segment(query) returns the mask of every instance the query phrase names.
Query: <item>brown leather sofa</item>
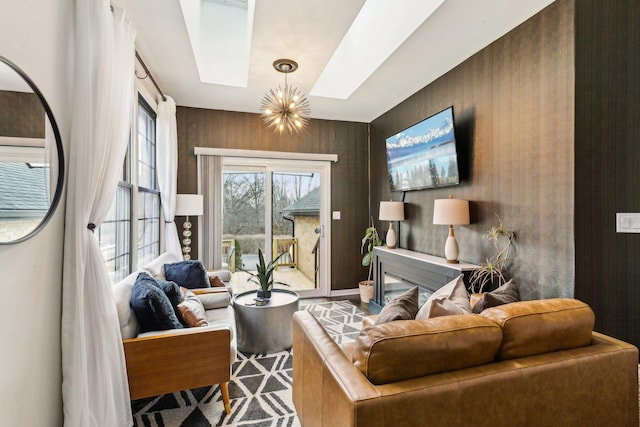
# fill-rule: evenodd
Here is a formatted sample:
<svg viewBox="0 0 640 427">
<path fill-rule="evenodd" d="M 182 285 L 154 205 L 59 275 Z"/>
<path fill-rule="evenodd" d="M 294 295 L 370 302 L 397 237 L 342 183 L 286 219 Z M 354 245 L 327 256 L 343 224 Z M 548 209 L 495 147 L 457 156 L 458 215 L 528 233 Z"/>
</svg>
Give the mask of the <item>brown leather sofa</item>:
<svg viewBox="0 0 640 427">
<path fill-rule="evenodd" d="M 551 299 L 515 303 L 489 309 L 479 314 L 447 316 L 432 319 L 399 321 L 363 328 L 356 342 L 339 346 L 309 312 L 301 311 L 294 315 L 293 367 L 293 400 L 302 426 L 510 426 L 638 426 L 638 348 L 593 331 L 594 313 L 585 303 L 572 299 Z"/>
</svg>

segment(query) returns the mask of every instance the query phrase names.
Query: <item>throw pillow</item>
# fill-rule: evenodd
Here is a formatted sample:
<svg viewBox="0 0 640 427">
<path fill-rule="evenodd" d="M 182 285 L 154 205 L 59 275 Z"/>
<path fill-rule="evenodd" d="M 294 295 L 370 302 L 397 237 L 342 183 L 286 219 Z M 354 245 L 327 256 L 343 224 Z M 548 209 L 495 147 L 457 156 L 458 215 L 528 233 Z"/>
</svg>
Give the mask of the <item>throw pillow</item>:
<svg viewBox="0 0 640 427">
<path fill-rule="evenodd" d="M 218 276 L 223 282 L 227 282 L 231 281 L 232 275 L 231 271 L 225 269 L 221 269 L 219 270 L 215 270 L 209 271 L 206 273 L 210 276 Z"/>
<path fill-rule="evenodd" d="M 143 281 L 157 287 L 163 291 L 168 298 L 174 308 L 175 309 L 179 303 L 183 300 L 183 295 L 181 291 L 179 286 L 174 282 L 160 279 L 153 278 L 148 272 L 144 271 L 139 273 L 137 280 Z"/>
<path fill-rule="evenodd" d="M 484 294 L 473 307 L 473 313 L 480 313 L 485 309 L 501 305 L 520 301 L 520 296 L 518 286 L 514 281 L 510 280 L 493 291 Z"/>
<path fill-rule="evenodd" d="M 179 314 L 184 324 L 190 327 L 196 327 L 207 326 L 208 324 L 205 313 L 205 310 L 203 305 L 196 295 L 187 289 L 183 288 L 184 292 L 184 300 L 177 306 Z"/>
<path fill-rule="evenodd" d="M 183 261 L 164 265 L 165 274 L 166 280 L 175 282 L 180 286 L 191 289 L 210 287 L 209 280 L 205 269 L 201 261 L 194 260 Z"/>
<path fill-rule="evenodd" d="M 211 287 L 226 287 L 225 283 L 221 280 L 219 276 L 213 275 L 209 275 L 208 278 L 209 282 Z"/>
<path fill-rule="evenodd" d="M 140 325 L 140 332 L 184 328 L 177 317 L 173 307 L 166 294 L 157 286 L 149 282 L 143 274 L 141 273 L 133 286 L 131 296 L 130 305 L 138 320 Z"/>
<path fill-rule="evenodd" d="M 378 316 L 374 325 L 378 325 L 397 320 L 409 320 L 414 319 L 416 314 L 418 311 L 418 302 L 419 296 L 418 287 L 416 286 L 394 298 L 384 306 Z"/>
<path fill-rule="evenodd" d="M 462 274 L 455 279 L 439 289 L 431 295 L 416 315 L 416 319 L 425 319 L 448 315 L 465 314 L 471 313 L 468 293 L 463 280 Z"/>
</svg>

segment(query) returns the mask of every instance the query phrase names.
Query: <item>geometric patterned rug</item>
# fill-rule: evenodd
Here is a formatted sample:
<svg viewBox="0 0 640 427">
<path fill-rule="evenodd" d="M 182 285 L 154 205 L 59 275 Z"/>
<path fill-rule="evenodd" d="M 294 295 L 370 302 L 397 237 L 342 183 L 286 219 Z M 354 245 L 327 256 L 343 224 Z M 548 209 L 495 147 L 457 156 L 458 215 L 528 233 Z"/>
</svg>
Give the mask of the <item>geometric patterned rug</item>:
<svg viewBox="0 0 640 427">
<path fill-rule="evenodd" d="M 292 379 L 291 350 L 269 354 L 247 354 L 240 352 L 233 366 L 229 387 L 231 413 L 227 415 L 224 411 L 219 386 L 210 386 L 131 401 L 135 427 L 195 427 L 228 426 L 279 427 L 300 425 L 292 402 L 291 389 Z M 314 315 L 337 343 L 353 342 L 362 326 L 363 312 L 349 301 L 335 301 L 324 303 L 301 305 L 301 309 L 306 309 Z"/>
</svg>

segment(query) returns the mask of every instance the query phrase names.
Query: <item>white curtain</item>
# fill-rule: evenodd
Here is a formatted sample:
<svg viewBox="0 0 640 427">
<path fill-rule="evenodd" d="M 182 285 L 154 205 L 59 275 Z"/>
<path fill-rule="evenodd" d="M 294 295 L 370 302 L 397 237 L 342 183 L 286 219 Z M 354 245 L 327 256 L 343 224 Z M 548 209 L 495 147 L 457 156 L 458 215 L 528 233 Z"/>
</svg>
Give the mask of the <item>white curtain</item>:
<svg viewBox="0 0 640 427">
<path fill-rule="evenodd" d="M 199 256 L 206 267 L 214 269 L 222 267 L 222 217 L 221 215 L 223 179 L 223 158 L 220 156 L 201 155 L 198 163 L 200 170 L 198 171 L 199 177 L 198 189 L 199 193 L 203 195 L 204 201 L 204 210 L 202 220 L 202 229 L 199 240 L 201 242 L 202 254 Z"/>
<path fill-rule="evenodd" d="M 128 142 L 134 96 L 135 32 L 121 10 L 111 11 L 107 0 L 76 0 L 75 5 L 75 51 L 74 90 L 67 197 L 64 254 L 62 332 L 62 356 L 64 425 L 72 427 L 117 426 L 131 426 L 132 420 L 125 363 L 116 309 L 106 268 L 97 240 L 91 230 L 101 224 L 113 201 Z"/>
<path fill-rule="evenodd" d="M 178 160 L 176 114 L 176 108 L 175 101 L 170 97 L 166 97 L 165 101 L 160 100 L 158 107 L 156 143 L 157 147 L 157 167 L 162 209 L 165 220 L 165 251 L 172 254 L 179 260 L 183 257 L 176 225 L 174 221 L 177 189 L 177 170 Z"/>
</svg>

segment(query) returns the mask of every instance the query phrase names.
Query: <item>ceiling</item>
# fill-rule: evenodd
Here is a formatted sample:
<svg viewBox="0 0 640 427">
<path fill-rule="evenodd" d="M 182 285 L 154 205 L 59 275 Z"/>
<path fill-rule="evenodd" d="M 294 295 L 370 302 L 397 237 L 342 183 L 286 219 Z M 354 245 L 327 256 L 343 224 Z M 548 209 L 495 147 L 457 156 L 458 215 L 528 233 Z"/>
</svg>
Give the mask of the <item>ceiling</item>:
<svg viewBox="0 0 640 427">
<path fill-rule="evenodd" d="M 289 84 L 297 87 L 304 93 L 309 93 L 364 4 L 366 0 L 255 0 L 254 18 L 250 38 L 247 87 L 228 86 L 201 82 L 179 0 L 112 0 L 113 6 L 124 8 L 137 31 L 136 47 L 164 92 L 173 97 L 179 106 L 258 113 L 262 98 L 268 90 L 284 83 L 283 76 L 272 68 L 273 61 L 281 57 L 298 61 L 299 69 L 288 76 Z M 312 118 L 370 122 L 520 24 L 554 1 L 551 0 L 445 0 L 346 100 L 309 95 Z M 404 6 L 406 0 L 368 0 Z M 228 0 L 181 0 L 224 2 Z M 387 27 L 382 25 L 378 31 L 383 32 Z"/>
</svg>

